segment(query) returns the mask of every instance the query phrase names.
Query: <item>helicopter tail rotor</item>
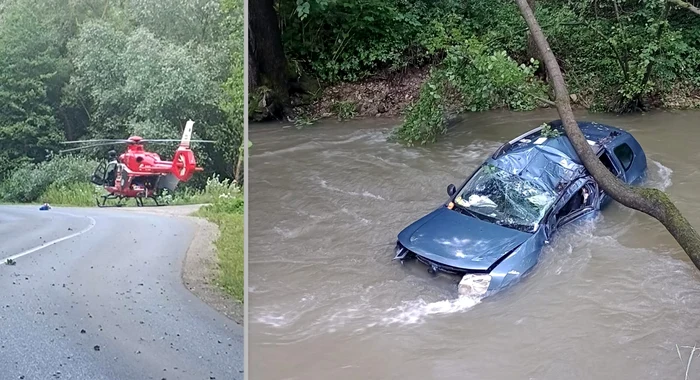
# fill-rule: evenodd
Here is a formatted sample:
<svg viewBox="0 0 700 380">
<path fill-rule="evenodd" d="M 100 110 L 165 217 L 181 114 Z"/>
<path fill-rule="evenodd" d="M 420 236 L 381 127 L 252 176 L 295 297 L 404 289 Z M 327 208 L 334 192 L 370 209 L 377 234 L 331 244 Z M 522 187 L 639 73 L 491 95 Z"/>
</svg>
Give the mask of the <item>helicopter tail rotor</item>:
<svg viewBox="0 0 700 380">
<path fill-rule="evenodd" d="M 185 182 L 189 180 L 195 172 L 204 170 L 201 167 L 197 167 L 195 155 L 190 148 L 190 143 L 196 141 L 202 141 L 200 140 L 192 140 L 191 138 L 193 129 L 194 121 L 188 119 L 179 146 L 176 150 L 173 158 L 171 171 L 180 181 Z"/>
<path fill-rule="evenodd" d="M 195 156 L 192 150 L 184 146 L 177 147 L 177 149 L 173 158 L 171 170 L 172 174 L 181 181 L 185 182 L 189 180 L 195 172 L 204 170 L 197 166 Z"/>
</svg>

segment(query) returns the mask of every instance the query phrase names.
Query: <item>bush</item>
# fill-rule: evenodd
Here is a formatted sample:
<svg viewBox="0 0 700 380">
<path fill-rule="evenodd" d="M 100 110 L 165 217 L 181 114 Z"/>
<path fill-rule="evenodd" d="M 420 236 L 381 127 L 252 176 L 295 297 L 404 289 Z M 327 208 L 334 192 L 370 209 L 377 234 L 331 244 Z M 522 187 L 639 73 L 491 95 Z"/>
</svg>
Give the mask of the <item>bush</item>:
<svg viewBox="0 0 700 380">
<path fill-rule="evenodd" d="M 209 213 L 218 213 L 239 214 L 243 214 L 244 210 L 244 201 L 241 197 L 229 198 L 220 198 L 216 200 L 211 204 L 203 207 L 203 211 Z"/>
<path fill-rule="evenodd" d="M 94 206 L 96 203 L 96 196 L 102 193 L 102 188 L 87 182 L 76 182 L 62 185 L 55 183 L 51 184 L 44 193 L 40 196 L 39 201 L 42 203 L 48 203 L 52 205 L 77 206 L 81 207 L 86 206 Z"/>
<path fill-rule="evenodd" d="M 7 202 L 36 202 L 53 184 L 54 190 L 58 187 L 72 185 L 79 183 L 88 183 L 91 174 L 99 162 L 79 156 L 59 156 L 38 164 L 24 164 L 11 173 L 0 185 L 0 200 Z"/>
<path fill-rule="evenodd" d="M 204 189 L 198 189 L 184 186 L 180 187 L 173 192 L 165 195 L 163 200 L 173 204 L 196 204 L 213 203 L 222 198 L 234 198 L 240 196 L 240 189 L 232 180 L 226 179 L 221 179 L 217 174 L 207 178 Z"/>
<path fill-rule="evenodd" d="M 519 64 L 504 51 L 490 52 L 486 44 L 473 37 L 460 45 L 449 48 L 442 65 L 431 73 L 430 80 L 423 85 L 417 103 L 409 108 L 406 120 L 402 126 L 394 132 L 394 136 L 408 145 L 433 143 L 446 132 L 445 119 L 446 104 L 453 102 L 446 99 L 447 87 L 454 91 L 457 98 L 458 111 L 468 110 L 472 112 L 483 111 L 499 107 L 505 107 L 516 110 L 531 110 L 537 106 L 536 99 L 546 97 L 546 86 L 534 77 L 538 62 L 533 59 L 530 65 Z"/>
<path fill-rule="evenodd" d="M 423 145 L 437 141 L 438 137 L 446 133 L 445 112 L 443 98 L 443 93 L 440 80 L 437 80 L 433 77 L 422 86 L 417 103 L 409 107 L 406 119 L 402 126 L 394 131 L 393 137 L 410 146 L 415 145 Z"/>
<path fill-rule="evenodd" d="M 505 65 L 507 56 L 516 63 L 529 65 L 531 57 L 527 41 L 527 27 L 513 0 L 473 1 L 439 0 L 434 1 L 418 0 L 336 0 L 280 0 L 280 12 L 282 17 L 284 48 L 295 76 L 304 71 L 326 82 L 355 81 L 387 71 L 397 71 L 409 65 L 437 64 L 450 65 L 445 59 L 455 55 L 455 49 L 474 48 L 473 39 L 479 40 L 490 52 L 482 57 L 492 56 Z M 700 24 L 695 14 L 664 1 L 648 0 L 625 2 L 622 14 L 616 2 L 568 1 L 559 0 L 545 1 L 537 0 L 535 14 L 561 66 L 571 93 L 576 94 L 582 104 L 603 111 L 619 111 L 634 110 L 642 103 L 651 103 L 679 87 L 698 86 L 700 82 Z M 487 76 L 470 82 L 468 76 L 460 76 L 466 81 L 460 92 L 470 98 L 466 110 L 491 108 L 491 89 L 482 90 L 483 86 L 494 86 L 490 81 L 499 77 Z M 503 104 L 514 109 L 529 109 L 533 102 L 513 93 L 500 93 L 501 103 L 507 103 L 509 96 L 515 96 L 515 104 Z M 454 66 L 459 71 L 474 71 L 475 68 Z M 469 59 L 478 64 L 480 59 Z"/>
</svg>

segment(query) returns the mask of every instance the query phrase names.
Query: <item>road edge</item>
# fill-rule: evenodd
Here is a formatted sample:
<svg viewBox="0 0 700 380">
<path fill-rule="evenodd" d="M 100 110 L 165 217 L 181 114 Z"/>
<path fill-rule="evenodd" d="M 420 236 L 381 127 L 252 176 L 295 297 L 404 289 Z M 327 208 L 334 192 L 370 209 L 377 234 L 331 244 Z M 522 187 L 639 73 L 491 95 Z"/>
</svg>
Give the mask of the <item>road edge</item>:
<svg viewBox="0 0 700 380">
<path fill-rule="evenodd" d="M 181 275 L 181 280 L 187 289 L 205 303 L 238 324 L 243 325 L 244 317 L 243 304 L 232 298 L 216 285 L 216 280 L 218 273 L 218 255 L 214 243 L 221 233 L 218 226 L 204 218 L 192 216 L 179 216 L 192 222 L 196 228 L 193 238 L 183 260 Z"/>
<path fill-rule="evenodd" d="M 214 243 L 219 238 L 220 230 L 218 225 L 202 217 L 192 215 L 204 205 L 179 205 L 153 208 L 124 207 L 119 210 L 143 213 L 165 217 L 170 216 L 189 221 L 194 227 L 194 234 L 181 263 L 180 279 L 184 287 L 203 302 L 215 310 L 243 327 L 244 321 L 244 305 L 226 293 L 216 284 L 218 273 L 218 253 Z"/>
</svg>

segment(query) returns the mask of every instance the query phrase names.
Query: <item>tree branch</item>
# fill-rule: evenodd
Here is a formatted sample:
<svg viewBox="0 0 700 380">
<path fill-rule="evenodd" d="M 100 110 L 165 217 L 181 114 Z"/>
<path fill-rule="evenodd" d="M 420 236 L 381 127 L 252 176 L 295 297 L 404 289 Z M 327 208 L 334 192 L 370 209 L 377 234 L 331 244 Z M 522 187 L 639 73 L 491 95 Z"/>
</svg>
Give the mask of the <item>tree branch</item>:
<svg viewBox="0 0 700 380">
<path fill-rule="evenodd" d="M 550 77 L 550 81 L 555 93 L 555 102 L 565 133 L 586 169 L 593 177 L 604 192 L 623 205 L 642 212 L 653 217 L 662 223 L 688 255 L 696 267 L 700 270 L 700 236 L 663 191 L 654 189 L 632 187 L 623 182 L 604 166 L 586 140 L 575 119 L 564 79 L 557 61 L 532 11 L 525 0 L 515 0 L 530 30 Z"/>
<path fill-rule="evenodd" d="M 600 36 L 602 40 L 607 42 L 608 45 L 616 57 L 622 73 L 625 83 L 628 79 L 628 72 L 626 62 L 622 57 L 615 45 L 610 41 L 609 37 L 602 32 L 591 24 L 591 23 L 587 21 L 583 21 L 583 24 Z"/>
<path fill-rule="evenodd" d="M 530 93 L 526 92 L 514 87 L 509 87 L 509 89 L 527 96 L 529 96 L 533 98 L 551 106 L 556 107 L 556 103 L 550 100 Z"/>
<path fill-rule="evenodd" d="M 700 15 L 700 8 L 698 8 L 691 4 L 685 1 L 681 0 L 667 0 L 668 2 L 676 5 L 680 7 L 685 8 L 692 12 L 697 14 Z"/>
</svg>

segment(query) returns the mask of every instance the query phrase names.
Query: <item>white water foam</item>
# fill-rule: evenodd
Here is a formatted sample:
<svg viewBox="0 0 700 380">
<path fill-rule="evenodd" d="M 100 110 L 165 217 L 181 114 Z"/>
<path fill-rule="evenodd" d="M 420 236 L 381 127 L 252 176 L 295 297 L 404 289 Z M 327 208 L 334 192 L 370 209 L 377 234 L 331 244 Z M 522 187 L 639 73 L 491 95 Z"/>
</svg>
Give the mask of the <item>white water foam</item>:
<svg viewBox="0 0 700 380">
<path fill-rule="evenodd" d="M 386 314 L 392 314 L 381 319 L 381 325 L 390 325 L 394 324 L 405 325 L 423 323 L 428 316 L 434 315 L 449 314 L 461 312 L 470 309 L 481 302 L 481 298 L 461 296 L 459 298 L 444 300 L 433 302 L 427 302 L 421 299 L 409 302 L 405 302 L 400 306 L 387 309 Z"/>
<path fill-rule="evenodd" d="M 298 235 L 298 231 L 293 231 L 286 229 L 284 229 L 279 227 L 275 227 L 274 226 L 273 231 L 279 235 L 280 235 L 286 239 L 289 239 L 297 236 Z"/>
<path fill-rule="evenodd" d="M 373 223 L 369 220 L 360 216 L 356 213 L 351 211 L 346 208 L 341 208 L 341 212 L 354 218 L 362 223 L 366 225 L 369 225 Z"/>
<path fill-rule="evenodd" d="M 379 195 L 373 194 L 367 191 L 363 191 L 362 193 L 357 192 L 347 191 L 328 185 L 326 180 L 320 180 L 320 184 L 322 188 L 333 191 L 338 192 L 349 195 L 355 196 L 359 196 L 381 200 L 386 200 Z"/>
<path fill-rule="evenodd" d="M 302 151 L 310 150 L 319 149 L 320 145 L 314 141 L 310 141 L 294 146 L 273 151 L 262 152 L 258 154 L 250 155 L 250 157 L 263 158 L 272 157 L 277 155 L 281 155 L 291 153 L 296 153 Z"/>
<path fill-rule="evenodd" d="M 372 130 L 370 131 L 362 131 L 355 133 L 344 139 L 340 140 L 322 141 L 323 144 L 332 145 L 340 145 L 352 143 L 359 140 L 367 140 L 368 143 L 379 143 L 386 144 L 388 134 L 388 130 Z"/>
<path fill-rule="evenodd" d="M 462 146 L 454 147 L 449 154 L 450 157 L 454 159 L 456 163 L 475 162 L 480 162 L 490 155 L 501 146 L 501 143 L 483 140 L 475 140 L 467 146 Z"/>
<path fill-rule="evenodd" d="M 355 329 L 356 333 L 372 327 L 397 325 L 402 326 L 425 323 L 430 316 L 451 314 L 465 311 L 472 308 L 481 302 L 481 298 L 461 296 L 459 298 L 428 302 L 422 299 L 411 301 L 404 301 L 401 305 L 383 310 L 377 308 L 367 307 L 367 304 L 359 305 L 336 312 L 329 316 L 321 318 L 313 324 L 320 330 L 332 333 L 354 321 L 368 320 L 372 321 L 365 324 L 364 328 Z M 277 328 L 282 328 L 291 325 L 298 319 L 299 315 L 290 315 L 290 313 L 265 313 L 256 318 L 256 322 Z"/>
<path fill-rule="evenodd" d="M 671 168 L 665 166 L 658 161 L 652 160 L 652 161 L 657 167 L 657 174 L 659 182 L 659 190 L 664 191 L 672 185 L 672 181 L 671 178 L 673 171 Z M 656 182 L 656 178 L 652 181 Z M 652 185 L 657 185 L 656 183 Z"/>
<path fill-rule="evenodd" d="M 263 315 L 257 318 L 257 321 L 261 323 L 275 327 L 282 327 L 288 324 L 289 322 L 285 319 L 284 315 L 273 315 L 269 314 L 271 315 Z"/>
</svg>

